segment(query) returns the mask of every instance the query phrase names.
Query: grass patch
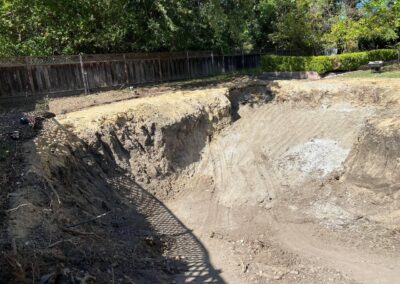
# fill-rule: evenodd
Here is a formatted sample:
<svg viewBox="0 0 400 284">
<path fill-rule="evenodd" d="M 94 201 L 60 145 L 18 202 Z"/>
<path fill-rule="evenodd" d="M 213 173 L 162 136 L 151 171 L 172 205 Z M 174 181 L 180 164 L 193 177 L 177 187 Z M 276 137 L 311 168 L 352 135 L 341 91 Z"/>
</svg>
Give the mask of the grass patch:
<svg viewBox="0 0 400 284">
<path fill-rule="evenodd" d="M 378 73 L 374 73 L 369 70 L 364 70 L 366 71 L 358 71 L 346 73 L 342 75 L 341 76 L 341 77 L 350 78 L 396 78 L 400 79 L 400 70 L 396 71 L 389 71 Z"/>
</svg>

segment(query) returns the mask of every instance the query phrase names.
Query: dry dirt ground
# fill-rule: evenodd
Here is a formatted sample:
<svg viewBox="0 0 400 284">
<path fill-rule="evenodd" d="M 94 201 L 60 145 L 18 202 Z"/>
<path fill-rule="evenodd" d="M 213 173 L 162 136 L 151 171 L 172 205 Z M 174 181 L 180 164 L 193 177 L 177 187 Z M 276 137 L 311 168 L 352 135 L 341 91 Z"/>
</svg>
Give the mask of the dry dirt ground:
<svg viewBox="0 0 400 284">
<path fill-rule="evenodd" d="M 245 78 L 210 86 L 190 86 L 158 89 L 156 96 L 149 88 L 136 98 L 123 94 L 115 101 L 115 93 L 87 97 L 58 99 L 50 102 L 50 108 L 59 115 L 20 143 L 22 165 L 16 174 L 19 181 L 7 185 L 7 199 L 2 193 L 2 266 L 0 277 L 10 282 L 67 283 L 217 283 L 397 283 L 400 275 L 400 81 L 393 79 L 349 79 L 340 77 L 319 80 L 263 81 Z"/>
</svg>

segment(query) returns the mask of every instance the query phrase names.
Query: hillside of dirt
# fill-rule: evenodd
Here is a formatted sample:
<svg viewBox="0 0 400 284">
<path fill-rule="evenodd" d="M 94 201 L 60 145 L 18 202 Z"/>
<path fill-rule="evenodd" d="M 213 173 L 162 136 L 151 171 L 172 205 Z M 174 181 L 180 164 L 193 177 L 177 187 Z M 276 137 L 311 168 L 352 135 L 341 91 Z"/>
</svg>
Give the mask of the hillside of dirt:
<svg viewBox="0 0 400 284">
<path fill-rule="evenodd" d="M 105 104 L 81 107 L 71 103 L 65 111 L 57 111 L 57 118 L 44 121 L 42 129 L 36 130 L 32 138 L 21 141 L 23 166 L 18 173 L 18 185 L 9 190 L 3 206 L 2 249 L 3 253 L 1 277 L 9 282 L 68 283 L 190 283 L 395 283 L 400 277 L 400 115 L 399 81 L 387 79 L 337 79 L 272 81 L 250 80 L 177 90 L 165 89 L 154 95 L 125 98 Z"/>
</svg>

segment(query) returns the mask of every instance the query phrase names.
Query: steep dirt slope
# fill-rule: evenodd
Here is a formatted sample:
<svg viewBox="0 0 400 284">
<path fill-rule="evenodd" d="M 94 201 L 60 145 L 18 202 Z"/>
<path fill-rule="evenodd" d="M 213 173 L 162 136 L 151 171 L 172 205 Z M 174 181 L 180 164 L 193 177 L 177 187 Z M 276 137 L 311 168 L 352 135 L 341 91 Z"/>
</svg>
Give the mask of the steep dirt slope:
<svg viewBox="0 0 400 284">
<path fill-rule="evenodd" d="M 139 211 L 130 197 L 134 193 L 142 190 L 114 167 L 108 165 L 91 152 L 83 142 L 53 121 L 48 121 L 35 139 L 24 144 L 25 164 L 20 184 L 11 194 L 8 215 L 8 239 L 13 248 L 6 258 L 8 265 L 2 268 L 1 279 L 9 283 L 76 283 L 80 281 L 87 283 L 96 281 L 101 283 L 112 282 L 115 278 L 120 282 L 129 279 L 133 281 L 152 281 L 164 284 L 170 276 L 176 272 L 179 262 L 163 256 L 164 244 L 149 223 Z M 154 268 L 160 271 L 156 276 L 153 272 Z M 131 262 L 136 263 L 133 270 Z"/>
<path fill-rule="evenodd" d="M 175 174 L 184 170 L 190 173 L 190 167 L 200 159 L 200 153 L 212 136 L 231 121 L 230 108 L 230 103 L 225 95 L 227 91 L 226 87 L 206 90 L 166 93 L 159 96 L 139 99 L 95 107 L 85 110 L 70 113 L 59 118 L 64 125 L 70 128 L 88 143 L 92 147 L 103 154 L 105 158 L 115 161 L 119 166 L 129 171 L 137 182 L 149 189 L 159 197 L 165 197 L 171 190 L 168 180 L 176 178 Z"/>
<path fill-rule="evenodd" d="M 397 193 L 400 189 L 400 155 L 399 151 L 400 137 L 400 116 L 396 110 L 391 113 L 386 113 L 381 117 L 375 118 L 368 121 L 358 143 L 351 153 L 348 163 L 348 169 L 345 177 L 352 182 L 360 186 L 365 187 L 378 192 L 382 192 L 390 194 Z"/>
<path fill-rule="evenodd" d="M 194 235 L 157 199 L 146 191 L 131 178 L 129 173 L 107 156 L 101 154 L 54 120 L 44 122 L 43 129 L 37 131 L 35 139 L 27 139 L 22 150 L 24 167 L 21 171 L 19 181 L 9 194 L 8 208 L 4 213 L 6 235 L 2 235 L 2 249 L 0 277 L 1 283 L 168 283 L 185 271 L 191 271 L 195 280 L 201 282 L 206 279 L 212 282 L 221 282 L 217 272 L 210 265 L 207 252 Z"/>
</svg>

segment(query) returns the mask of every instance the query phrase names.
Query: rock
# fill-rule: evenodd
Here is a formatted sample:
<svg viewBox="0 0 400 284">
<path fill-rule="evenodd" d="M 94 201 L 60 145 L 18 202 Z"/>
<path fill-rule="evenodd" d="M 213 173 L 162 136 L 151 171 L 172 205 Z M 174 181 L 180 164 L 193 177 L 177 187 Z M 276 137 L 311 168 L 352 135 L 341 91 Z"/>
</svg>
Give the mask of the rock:
<svg viewBox="0 0 400 284">
<path fill-rule="evenodd" d="M 20 120 L 20 124 L 25 125 L 29 124 L 29 120 L 25 117 L 21 117 Z"/>
<path fill-rule="evenodd" d="M 20 138 L 20 132 L 18 131 L 13 131 L 10 135 L 10 137 L 14 140 L 19 140 Z"/>
<path fill-rule="evenodd" d="M 298 275 L 300 273 L 298 272 L 299 271 L 293 270 L 289 272 L 292 274 Z"/>
</svg>

